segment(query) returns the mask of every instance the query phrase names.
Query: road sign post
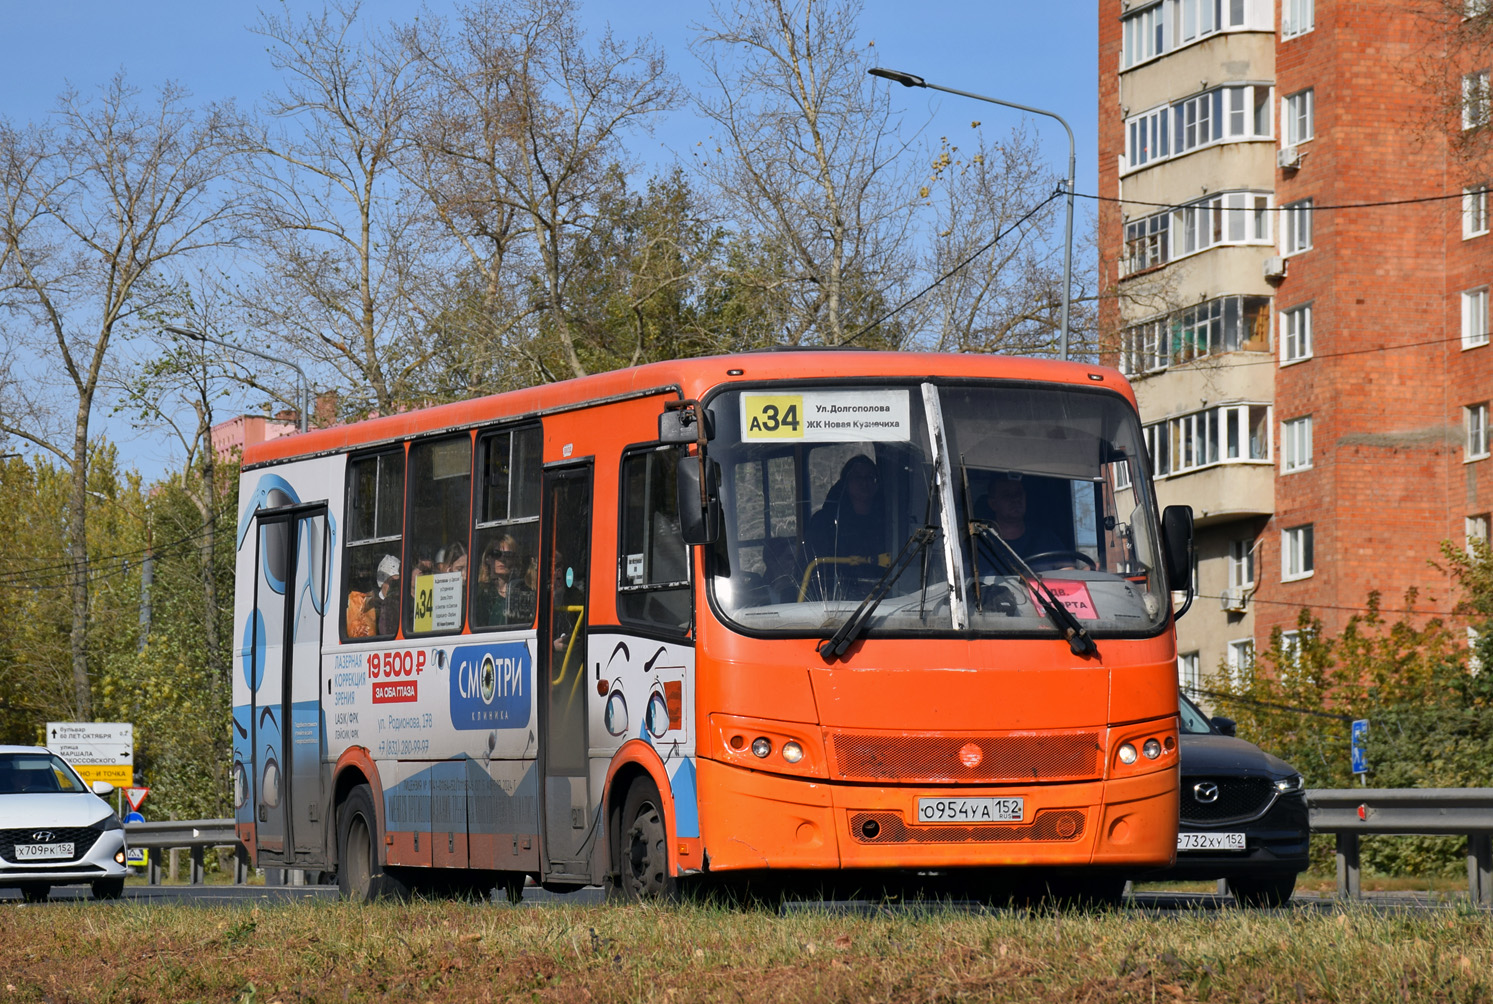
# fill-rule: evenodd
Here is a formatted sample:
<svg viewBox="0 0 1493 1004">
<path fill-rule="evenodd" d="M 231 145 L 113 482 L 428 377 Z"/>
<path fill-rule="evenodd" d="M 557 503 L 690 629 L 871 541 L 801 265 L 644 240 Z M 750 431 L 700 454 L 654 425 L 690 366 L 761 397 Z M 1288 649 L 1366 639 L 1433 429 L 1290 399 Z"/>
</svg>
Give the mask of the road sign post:
<svg viewBox="0 0 1493 1004">
<path fill-rule="evenodd" d="M 1366 742 L 1369 725 L 1368 719 L 1358 719 L 1351 722 L 1350 744 L 1352 773 L 1359 776 L 1362 785 L 1366 785 L 1366 775 L 1368 771 L 1366 755 Z"/>
<path fill-rule="evenodd" d="M 133 784 L 133 725 L 128 723 L 48 722 L 47 727 L 47 746 L 70 764 L 86 782 L 105 781 L 120 789 Z"/>
</svg>

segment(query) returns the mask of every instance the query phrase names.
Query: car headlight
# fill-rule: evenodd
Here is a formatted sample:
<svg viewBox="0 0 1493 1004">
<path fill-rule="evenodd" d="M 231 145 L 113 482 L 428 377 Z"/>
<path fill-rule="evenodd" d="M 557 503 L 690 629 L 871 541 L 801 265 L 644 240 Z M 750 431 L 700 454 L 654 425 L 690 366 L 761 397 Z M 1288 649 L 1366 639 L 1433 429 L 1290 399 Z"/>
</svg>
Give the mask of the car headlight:
<svg viewBox="0 0 1493 1004">
<path fill-rule="evenodd" d="M 100 831 L 120 830 L 124 829 L 123 823 L 116 815 L 111 812 L 93 826 Z"/>
<path fill-rule="evenodd" d="M 1290 793 L 1302 791 L 1304 787 L 1304 782 L 1303 777 L 1299 774 L 1293 774 L 1285 778 L 1275 781 L 1277 791 L 1281 793 Z"/>
</svg>

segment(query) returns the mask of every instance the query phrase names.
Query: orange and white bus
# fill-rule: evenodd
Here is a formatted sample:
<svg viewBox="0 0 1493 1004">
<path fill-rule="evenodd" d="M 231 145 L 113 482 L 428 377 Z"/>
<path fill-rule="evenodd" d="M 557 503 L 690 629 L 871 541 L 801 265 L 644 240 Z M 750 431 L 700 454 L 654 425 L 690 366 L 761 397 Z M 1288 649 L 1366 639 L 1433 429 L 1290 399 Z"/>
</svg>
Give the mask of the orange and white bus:
<svg viewBox="0 0 1493 1004">
<path fill-rule="evenodd" d="M 233 763 L 237 830 L 258 865 L 335 872 L 344 893 L 358 899 L 416 887 L 519 890 L 527 877 L 555 889 L 603 883 L 627 896 L 667 896 L 692 877 L 806 874 L 942 873 L 977 881 L 1016 867 L 1080 870 L 1100 883 L 1173 860 L 1177 837 L 1177 715 L 1173 591 L 1188 589 L 1192 519 L 1185 507 L 1157 513 L 1133 393 L 1115 370 L 1032 359 L 844 351 L 778 351 L 654 364 L 287 437 L 246 449 L 239 498 Z"/>
</svg>

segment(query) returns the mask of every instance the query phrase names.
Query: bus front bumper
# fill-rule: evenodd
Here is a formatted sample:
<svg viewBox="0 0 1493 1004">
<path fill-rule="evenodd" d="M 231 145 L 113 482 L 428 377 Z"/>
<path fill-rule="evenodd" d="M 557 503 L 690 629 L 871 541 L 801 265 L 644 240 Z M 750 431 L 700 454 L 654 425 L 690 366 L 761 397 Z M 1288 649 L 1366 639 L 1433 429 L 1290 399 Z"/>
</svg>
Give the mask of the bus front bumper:
<svg viewBox="0 0 1493 1004">
<path fill-rule="evenodd" d="M 1026 786 L 882 786 L 838 784 L 745 770 L 702 758 L 698 761 L 700 832 L 710 871 L 778 869 L 927 869 L 1014 866 L 1167 866 L 1175 859 L 1178 818 L 1178 775 L 1175 765 L 1142 775 L 1113 780 Z M 1014 798 L 1023 799 L 1021 821 L 981 823 L 919 823 L 919 798 Z"/>
</svg>

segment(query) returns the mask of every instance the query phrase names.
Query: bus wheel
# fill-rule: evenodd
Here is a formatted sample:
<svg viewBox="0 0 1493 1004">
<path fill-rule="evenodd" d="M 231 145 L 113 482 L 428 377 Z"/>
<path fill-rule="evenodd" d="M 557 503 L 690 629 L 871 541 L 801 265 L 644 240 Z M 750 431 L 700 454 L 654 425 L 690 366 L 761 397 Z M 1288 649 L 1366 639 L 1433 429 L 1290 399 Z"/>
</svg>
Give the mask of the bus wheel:
<svg viewBox="0 0 1493 1004">
<path fill-rule="evenodd" d="M 628 790 L 620 823 L 619 857 L 620 889 L 623 898 L 633 901 L 678 898 L 678 885 L 669 870 L 667 848 L 667 830 L 658 789 L 651 779 L 645 777 L 634 780 Z"/>
<path fill-rule="evenodd" d="M 358 903 L 382 898 L 402 898 L 405 893 L 404 885 L 383 871 L 378 862 L 378 826 L 370 788 L 364 783 L 353 788 L 339 810 L 338 821 L 338 884 L 341 897 Z"/>
</svg>

